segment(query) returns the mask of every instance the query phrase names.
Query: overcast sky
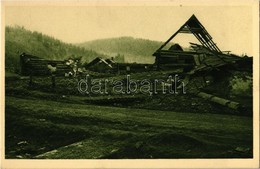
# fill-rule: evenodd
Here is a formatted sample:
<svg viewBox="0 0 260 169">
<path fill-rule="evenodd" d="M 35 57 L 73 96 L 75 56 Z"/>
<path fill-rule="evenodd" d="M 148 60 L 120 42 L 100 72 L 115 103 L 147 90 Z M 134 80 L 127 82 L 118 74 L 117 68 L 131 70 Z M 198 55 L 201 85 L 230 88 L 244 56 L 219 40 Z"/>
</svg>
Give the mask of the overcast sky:
<svg viewBox="0 0 260 169">
<path fill-rule="evenodd" d="M 27 29 L 34 31 L 38 31 L 69 43 L 78 43 L 98 39 L 125 36 L 129 36 L 153 40 L 165 41 L 178 29 L 194 13 L 211 35 L 221 50 L 230 50 L 234 53 L 239 54 L 246 53 L 252 55 L 252 19 L 253 15 L 251 6 L 193 6 L 179 5 L 177 6 L 11 6 L 5 8 L 5 21 L 6 25 L 18 25 L 23 26 Z M 174 42 L 182 43 L 191 39 L 186 36 L 178 36 Z"/>
</svg>

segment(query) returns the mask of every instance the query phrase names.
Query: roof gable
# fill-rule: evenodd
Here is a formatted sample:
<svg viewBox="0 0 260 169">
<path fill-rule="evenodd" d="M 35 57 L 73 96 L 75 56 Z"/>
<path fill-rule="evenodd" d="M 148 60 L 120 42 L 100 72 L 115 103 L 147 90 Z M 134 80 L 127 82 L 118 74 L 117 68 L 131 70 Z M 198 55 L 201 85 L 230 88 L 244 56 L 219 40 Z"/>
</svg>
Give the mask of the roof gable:
<svg viewBox="0 0 260 169">
<path fill-rule="evenodd" d="M 196 17 L 197 16 L 193 15 L 179 28 L 179 30 L 172 35 L 157 51 L 161 50 L 161 49 L 169 43 L 177 34 L 182 33 L 189 33 L 194 35 L 203 46 L 215 52 L 221 53 L 221 51 L 213 41 L 211 36 L 210 35 L 204 27 Z"/>
</svg>

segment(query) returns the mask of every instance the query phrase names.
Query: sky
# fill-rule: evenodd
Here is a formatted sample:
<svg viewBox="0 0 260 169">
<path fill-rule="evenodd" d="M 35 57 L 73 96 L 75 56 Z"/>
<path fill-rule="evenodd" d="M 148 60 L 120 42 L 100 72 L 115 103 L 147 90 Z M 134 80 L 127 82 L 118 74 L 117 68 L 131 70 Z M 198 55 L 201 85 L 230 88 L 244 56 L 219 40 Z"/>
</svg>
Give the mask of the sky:
<svg viewBox="0 0 260 169">
<path fill-rule="evenodd" d="M 44 6 L 35 5 L 33 6 L 14 6 L 6 6 L 5 11 L 5 24 L 11 26 L 19 25 L 29 30 L 41 32 L 61 40 L 68 43 L 79 43 L 91 40 L 125 36 L 130 36 L 134 37 L 159 41 L 165 41 L 175 32 L 193 15 L 194 13 L 213 38 L 213 40 L 222 51 L 231 51 L 236 54 L 245 54 L 252 55 L 253 51 L 252 44 L 253 46 L 253 19 L 252 6 L 204 6 L 169 5 L 151 6 L 147 5 L 143 6 L 111 6 L 104 6 L 100 5 L 96 6 L 50 6 L 52 5 Z M 182 34 L 174 38 L 172 42 L 183 43 L 186 47 L 188 42 L 195 39 L 192 35 Z"/>
</svg>

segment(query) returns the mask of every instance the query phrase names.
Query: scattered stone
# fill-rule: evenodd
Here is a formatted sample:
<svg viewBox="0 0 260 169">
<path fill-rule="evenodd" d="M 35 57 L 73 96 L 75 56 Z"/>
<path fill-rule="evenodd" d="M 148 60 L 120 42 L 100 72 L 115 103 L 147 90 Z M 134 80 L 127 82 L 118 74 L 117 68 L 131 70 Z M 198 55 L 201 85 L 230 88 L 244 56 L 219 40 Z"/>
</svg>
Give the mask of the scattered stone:
<svg viewBox="0 0 260 169">
<path fill-rule="evenodd" d="M 37 156 L 35 157 L 38 158 L 47 157 L 55 154 L 58 153 L 58 150 L 53 150 L 39 155 Z"/>
<path fill-rule="evenodd" d="M 250 148 L 238 147 L 237 146 L 235 150 L 239 152 L 249 152 L 250 150 Z"/>
<path fill-rule="evenodd" d="M 114 153 L 119 151 L 119 149 L 117 148 L 115 149 L 114 149 L 109 153 Z"/>
<path fill-rule="evenodd" d="M 32 155 L 28 153 L 25 154 L 26 157 L 30 157 Z"/>
<path fill-rule="evenodd" d="M 198 104 L 194 102 L 191 103 L 192 106 L 196 106 Z"/>
<path fill-rule="evenodd" d="M 100 159 L 104 157 L 104 155 L 100 155 L 96 157 L 93 158 L 96 159 Z"/>
<path fill-rule="evenodd" d="M 83 147 L 83 145 L 77 145 L 77 147 Z"/>
<path fill-rule="evenodd" d="M 37 150 L 41 151 L 47 149 L 44 147 L 40 148 Z"/>
<path fill-rule="evenodd" d="M 29 143 L 26 141 L 22 141 L 18 143 L 16 144 L 18 145 L 27 145 Z"/>
</svg>

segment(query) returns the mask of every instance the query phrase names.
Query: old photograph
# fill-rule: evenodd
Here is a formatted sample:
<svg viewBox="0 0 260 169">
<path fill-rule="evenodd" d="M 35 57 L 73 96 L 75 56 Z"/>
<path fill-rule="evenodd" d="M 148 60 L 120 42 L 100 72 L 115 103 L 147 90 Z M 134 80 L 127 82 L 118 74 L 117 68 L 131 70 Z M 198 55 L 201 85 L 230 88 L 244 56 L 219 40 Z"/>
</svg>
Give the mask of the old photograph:
<svg viewBox="0 0 260 169">
<path fill-rule="evenodd" d="M 4 58 L 5 100 L 4 125 L 5 159 L 253 159 L 254 146 L 253 125 L 254 116 L 253 95 L 253 60 L 255 59 L 254 46 L 253 4 L 244 5 L 202 5 L 190 6 L 185 4 L 167 5 L 104 5 L 92 3 L 81 5 L 65 5 L 9 4 L 4 7 Z"/>
</svg>

